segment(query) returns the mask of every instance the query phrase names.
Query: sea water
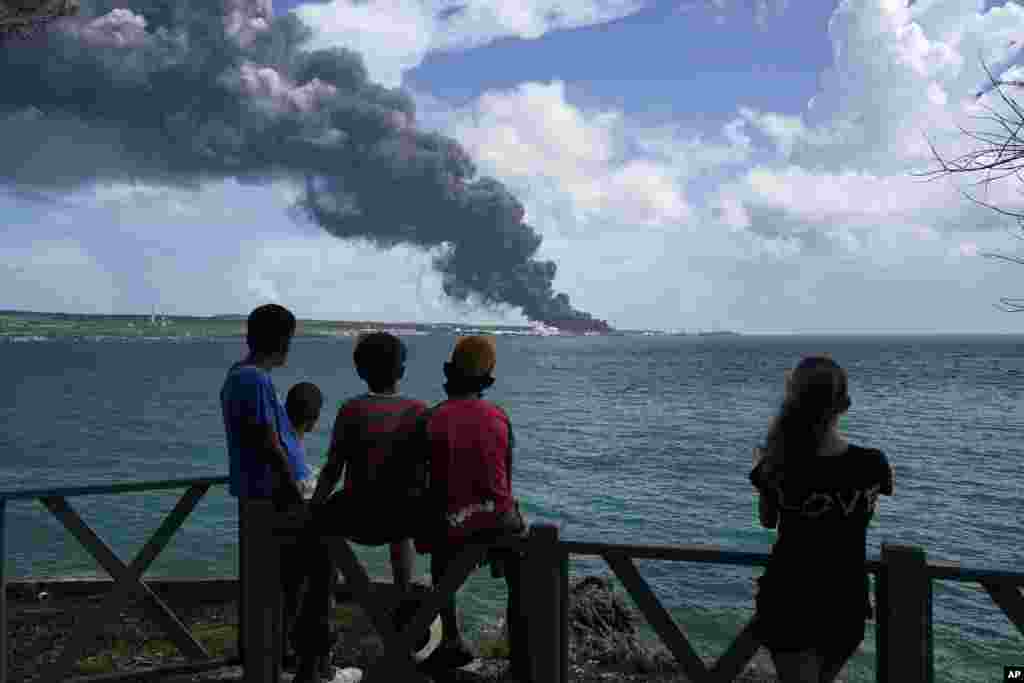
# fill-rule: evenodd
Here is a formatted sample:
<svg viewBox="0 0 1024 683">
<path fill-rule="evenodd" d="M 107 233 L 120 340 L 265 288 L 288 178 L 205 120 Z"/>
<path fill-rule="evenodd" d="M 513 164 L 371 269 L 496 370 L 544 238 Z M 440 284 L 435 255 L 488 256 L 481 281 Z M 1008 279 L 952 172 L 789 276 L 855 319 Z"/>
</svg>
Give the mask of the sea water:
<svg viewBox="0 0 1024 683">
<path fill-rule="evenodd" d="M 503 337 L 499 340 L 498 381 L 488 396 L 508 410 L 516 433 L 514 490 L 531 520 L 556 523 L 566 539 L 659 545 L 710 544 L 729 549 L 768 551 L 776 533 L 759 527 L 749 475 L 751 447 L 759 443 L 782 398 L 784 372 L 804 354 L 827 352 L 848 370 L 852 405 L 844 428 L 852 442 L 885 450 L 895 470 L 895 496 L 881 499 L 877 518 L 868 531 L 868 555 L 877 555 L 882 541 L 924 546 L 930 558 L 994 568 L 1024 569 L 1021 526 L 1024 351 L 1021 337 Z M 0 342 L 0 366 L 7 390 L 0 393 L 0 490 L 223 475 L 227 469 L 218 393 L 227 368 L 244 354 L 242 339 L 207 340 L 189 339 Z M 762 569 L 695 563 L 636 561 L 640 571 L 702 656 L 717 657 L 752 615 L 753 580 Z M 934 591 L 935 668 L 937 681 L 990 681 L 1024 654 L 1024 640 L 978 585 L 937 580 Z M 220 487 L 209 492 L 146 576 L 233 576 L 237 566 L 237 512 L 234 500 Z M 7 576 L 103 575 L 94 561 L 36 501 L 7 504 Z M 353 370 L 351 338 L 296 339 L 287 366 L 272 373 L 281 397 L 295 381 L 317 382 L 326 396 L 324 415 L 306 447 L 313 465 L 321 464 L 337 405 L 365 388 Z M 181 491 L 70 498 L 71 504 L 127 563 L 180 496 Z M 442 365 L 454 339 L 448 334 L 406 338 L 410 354 L 403 391 L 430 401 L 442 399 Z M 480 570 L 458 594 L 468 632 L 501 618 L 505 584 Z M 873 681 L 874 633 L 872 629 L 848 671 L 852 681 Z M 386 548 L 358 550 L 374 576 L 390 577 Z M 573 573 L 610 573 L 599 558 L 576 558 Z M 417 573 L 427 575 L 426 558 L 418 558 Z"/>
</svg>

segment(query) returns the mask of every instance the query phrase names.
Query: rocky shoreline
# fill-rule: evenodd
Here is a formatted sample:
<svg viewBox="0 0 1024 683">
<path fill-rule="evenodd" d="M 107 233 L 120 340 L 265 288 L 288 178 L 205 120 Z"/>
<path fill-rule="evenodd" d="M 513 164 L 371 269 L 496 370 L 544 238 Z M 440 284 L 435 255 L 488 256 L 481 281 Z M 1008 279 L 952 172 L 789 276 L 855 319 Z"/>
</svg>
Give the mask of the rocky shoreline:
<svg viewBox="0 0 1024 683">
<path fill-rule="evenodd" d="M 641 617 L 613 590 L 607 578 L 591 576 L 571 580 L 569 604 L 569 681 L 573 683 L 685 683 L 687 679 L 664 647 L 642 644 L 636 627 Z M 77 622 L 102 601 L 103 595 L 41 595 L 28 587 L 8 591 L 9 666 L 13 681 L 35 682 L 48 664 L 55 661 Z M 72 675 L 129 672 L 187 661 L 137 606 L 127 606 L 119 622 L 106 625 L 93 639 Z M 212 591 L 180 591 L 162 597 L 213 656 L 230 657 L 236 653 L 237 604 Z M 340 637 L 333 657 L 335 666 L 369 669 L 382 654 L 383 644 L 361 609 L 350 603 L 341 603 L 335 610 L 334 626 Z M 500 624 L 482 630 L 470 641 L 480 658 L 467 668 L 433 679 L 437 682 L 486 683 L 503 680 L 507 664 L 507 647 Z M 170 675 L 162 680 L 174 683 L 206 683 L 241 680 L 241 668 L 236 666 L 200 674 Z M 737 681 L 741 683 L 775 683 L 769 658 L 762 649 Z"/>
</svg>

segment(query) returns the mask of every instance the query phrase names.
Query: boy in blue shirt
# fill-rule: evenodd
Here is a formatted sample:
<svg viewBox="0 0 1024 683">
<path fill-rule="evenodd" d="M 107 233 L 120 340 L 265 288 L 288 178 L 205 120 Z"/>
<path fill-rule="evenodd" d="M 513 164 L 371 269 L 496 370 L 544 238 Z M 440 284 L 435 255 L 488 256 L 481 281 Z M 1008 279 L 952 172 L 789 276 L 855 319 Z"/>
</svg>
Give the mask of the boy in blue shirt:
<svg viewBox="0 0 1024 683">
<path fill-rule="evenodd" d="M 285 365 L 296 324 L 295 316 L 282 306 L 271 304 L 257 307 L 248 317 L 246 339 L 249 352 L 243 360 L 231 366 L 224 381 L 220 394 L 229 458 L 229 493 L 239 499 L 239 580 L 242 596 L 239 606 L 240 623 L 245 623 L 242 611 L 251 598 L 245 578 L 251 534 L 260 532 L 248 520 L 254 515 L 264 517 L 275 512 L 304 510 L 304 500 L 295 475 L 305 464 L 297 438 L 284 407 L 278 399 L 271 377 L 272 370 Z M 240 655 L 244 648 L 244 635 Z"/>
<path fill-rule="evenodd" d="M 296 323 L 294 315 L 282 306 L 271 304 L 256 308 L 248 317 L 247 334 L 248 355 L 229 369 L 220 395 L 229 455 L 229 493 L 244 501 L 274 502 L 279 510 L 304 501 L 291 464 L 300 460 L 301 451 L 284 407 L 278 399 L 271 377 L 272 369 L 285 365 Z"/>
</svg>

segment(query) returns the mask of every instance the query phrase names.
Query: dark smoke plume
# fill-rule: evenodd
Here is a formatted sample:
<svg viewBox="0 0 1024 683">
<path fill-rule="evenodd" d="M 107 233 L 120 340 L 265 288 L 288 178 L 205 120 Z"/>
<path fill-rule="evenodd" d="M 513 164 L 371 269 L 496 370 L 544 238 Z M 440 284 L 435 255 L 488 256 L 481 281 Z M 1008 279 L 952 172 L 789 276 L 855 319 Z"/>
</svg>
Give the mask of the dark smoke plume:
<svg viewBox="0 0 1024 683">
<path fill-rule="evenodd" d="M 0 43 L 0 181 L 21 190 L 68 190 L 96 180 L 139 180 L 193 188 L 206 179 L 286 177 L 305 184 L 305 192 L 296 209 L 339 238 L 366 240 L 385 249 L 402 243 L 423 248 L 446 247 L 434 265 L 443 275 L 444 291 L 456 300 L 517 306 L 529 319 L 601 324 L 571 306 L 567 296 L 552 292 L 555 263 L 534 259 L 542 238 L 523 221 L 524 207 L 498 180 L 475 177 L 475 166 L 463 149 L 449 137 L 415 130 L 415 105 L 406 93 L 370 82 L 360 55 L 346 49 L 302 50 L 312 32 L 291 14 L 273 20 L 269 1 L 227 0 L 220 6 L 210 0 L 83 0 L 79 16 L 59 20 L 35 39 Z"/>
</svg>

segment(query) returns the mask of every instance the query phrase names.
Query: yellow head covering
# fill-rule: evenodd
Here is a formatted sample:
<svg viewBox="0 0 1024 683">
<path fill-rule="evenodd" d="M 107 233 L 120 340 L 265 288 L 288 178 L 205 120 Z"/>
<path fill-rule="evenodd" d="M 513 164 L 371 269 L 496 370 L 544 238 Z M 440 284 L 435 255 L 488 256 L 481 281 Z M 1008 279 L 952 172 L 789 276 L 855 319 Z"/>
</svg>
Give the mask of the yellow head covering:
<svg viewBox="0 0 1024 683">
<path fill-rule="evenodd" d="M 451 360 L 452 365 L 467 376 L 476 377 L 486 376 L 492 373 L 496 364 L 496 345 L 493 336 L 476 335 L 458 338 L 452 353 Z"/>
</svg>

